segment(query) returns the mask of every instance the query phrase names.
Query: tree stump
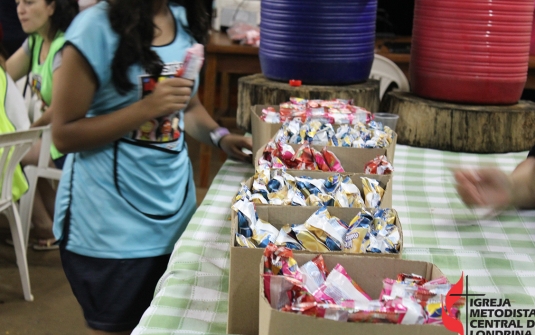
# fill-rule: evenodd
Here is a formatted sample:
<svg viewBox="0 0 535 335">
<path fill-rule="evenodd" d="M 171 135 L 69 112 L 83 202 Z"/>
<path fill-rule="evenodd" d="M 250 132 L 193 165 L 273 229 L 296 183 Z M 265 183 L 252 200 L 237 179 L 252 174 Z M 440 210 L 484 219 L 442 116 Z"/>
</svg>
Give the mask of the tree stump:
<svg viewBox="0 0 535 335">
<path fill-rule="evenodd" d="M 241 129 L 251 132 L 250 113 L 251 107 L 255 105 L 273 105 L 277 106 L 281 103 L 286 102 L 292 97 L 297 97 L 307 99 L 321 99 L 326 100 L 338 98 L 345 99 L 353 99 L 353 104 L 364 108 L 372 112 L 377 112 L 380 103 L 379 94 L 379 80 L 370 79 L 363 83 L 341 86 L 321 86 L 303 85 L 298 87 L 294 87 L 286 83 L 269 80 L 261 74 L 249 75 L 238 80 L 238 91 L 237 124 Z"/>
<path fill-rule="evenodd" d="M 436 101 L 418 97 L 411 93 L 395 91 L 387 94 L 381 104 L 381 111 L 393 113 L 400 116 L 396 129 L 398 137 L 397 142 L 401 144 L 459 152 L 484 153 L 496 153 L 515 152 L 529 150 L 535 143 L 535 103 L 521 100 L 517 104 L 504 106 L 490 105 L 470 105 Z"/>
</svg>

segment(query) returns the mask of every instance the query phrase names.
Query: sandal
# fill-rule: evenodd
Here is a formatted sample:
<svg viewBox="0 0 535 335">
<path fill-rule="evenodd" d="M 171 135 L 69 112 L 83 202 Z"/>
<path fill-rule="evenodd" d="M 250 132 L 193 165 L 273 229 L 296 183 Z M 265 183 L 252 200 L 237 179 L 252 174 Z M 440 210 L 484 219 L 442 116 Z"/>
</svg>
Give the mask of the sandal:
<svg viewBox="0 0 535 335">
<path fill-rule="evenodd" d="M 38 242 L 34 244 L 33 243 L 32 248 L 37 251 L 46 251 L 55 250 L 59 249 L 59 241 L 53 238 L 49 239 L 40 239 L 36 241 Z"/>
</svg>

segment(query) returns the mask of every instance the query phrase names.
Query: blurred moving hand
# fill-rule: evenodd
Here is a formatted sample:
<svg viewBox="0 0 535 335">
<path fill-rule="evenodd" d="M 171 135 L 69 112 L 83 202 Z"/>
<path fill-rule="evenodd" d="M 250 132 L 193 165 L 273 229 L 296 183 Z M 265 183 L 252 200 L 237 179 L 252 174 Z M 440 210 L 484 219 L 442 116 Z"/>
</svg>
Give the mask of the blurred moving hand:
<svg viewBox="0 0 535 335">
<path fill-rule="evenodd" d="M 508 175 L 499 169 L 493 168 L 486 168 L 477 170 L 456 170 L 454 173 L 455 179 L 457 183 L 456 188 L 459 195 L 465 204 L 470 207 L 488 207 L 496 209 L 502 209 L 512 205 L 512 181 Z"/>
<path fill-rule="evenodd" d="M 535 209 L 535 156 L 529 156 L 517 166 L 513 172 L 509 175 L 502 171 L 496 168 L 486 168 L 473 170 L 467 170 L 459 169 L 454 171 L 454 175 L 457 182 L 456 188 L 459 195 L 466 205 L 472 207 L 485 207 L 500 210 L 510 207 L 522 209 Z"/>
</svg>

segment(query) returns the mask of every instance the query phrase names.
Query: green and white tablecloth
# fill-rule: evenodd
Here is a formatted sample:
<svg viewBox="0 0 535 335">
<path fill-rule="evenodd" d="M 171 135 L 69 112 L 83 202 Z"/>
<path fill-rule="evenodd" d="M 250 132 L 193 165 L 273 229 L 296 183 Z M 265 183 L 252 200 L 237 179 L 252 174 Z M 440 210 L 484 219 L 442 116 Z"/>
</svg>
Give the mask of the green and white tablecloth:
<svg viewBox="0 0 535 335">
<path fill-rule="evenodd" d="M 507 211 L 492 219 L 485 219 L 465 207 L 457 197 L 450 168 L 455 167 L 498 167 L 509 172 L 526 157 L 527 152 L 504 154 L 475 154 L 455 153 L 397 145 L 394 164 L 393 207 L 397 210 L 403 227 L 404 239 L 404 259 L 428 261 L 434 263 L 447 275 L 451 282 L 457 282 L 463 270 L 469 277 L 469 293 L 485 293 L 486 297 L 509 298 L 513 308 L 534 307 L 535 301 L 535 211 Z M 230 200 L 237 192 L 241 182 L 253 175 L 254 169 L 228 160 L 220 170 L 202 204 L 198 209 L 185 232 L 175 246 L 168 269 L 160 281 L 151 305 L 132 334 L 225 334 L 227 317 L 230 229 Z"/>
</svg>

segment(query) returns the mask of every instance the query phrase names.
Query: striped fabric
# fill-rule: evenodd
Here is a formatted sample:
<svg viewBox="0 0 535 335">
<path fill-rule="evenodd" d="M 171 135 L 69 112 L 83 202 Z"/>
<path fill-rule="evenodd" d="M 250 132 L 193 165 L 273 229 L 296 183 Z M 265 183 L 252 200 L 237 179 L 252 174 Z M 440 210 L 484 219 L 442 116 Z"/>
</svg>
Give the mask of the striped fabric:
<svg viewBox="0 0 535 335">
<path fill-rule="evenodd" d="M 534 307 L 535 300 L 535 211 L 506 211 L 497 217 L 490 219 L 465 207 L 456 195 L 450 168 L 494 166 L 510 172 L 528 153 L 490 154 L 483 155 L 448 152 L 397 145 L 394 164 L 393 207 L 397 210 L 403 227 L 404 239 L 404 259 L 433 262 L 447 275 L 451 282 L 457 282 L 462 272 L 469 277 L 469 293 L 484 293 L 486 298 L 509 298 L 513 308 Z M 228 291 L 230 227 L 230 200 L 238 190 L 241 182 L 253 175 L 253 168 L 228 160 L 220 170 L 201 205 L 180 240 L 176 243 L 170 263 L 156 290 L 151 306 L 145 313 L 133 334 L 226 334 Z"/>
</svg>

